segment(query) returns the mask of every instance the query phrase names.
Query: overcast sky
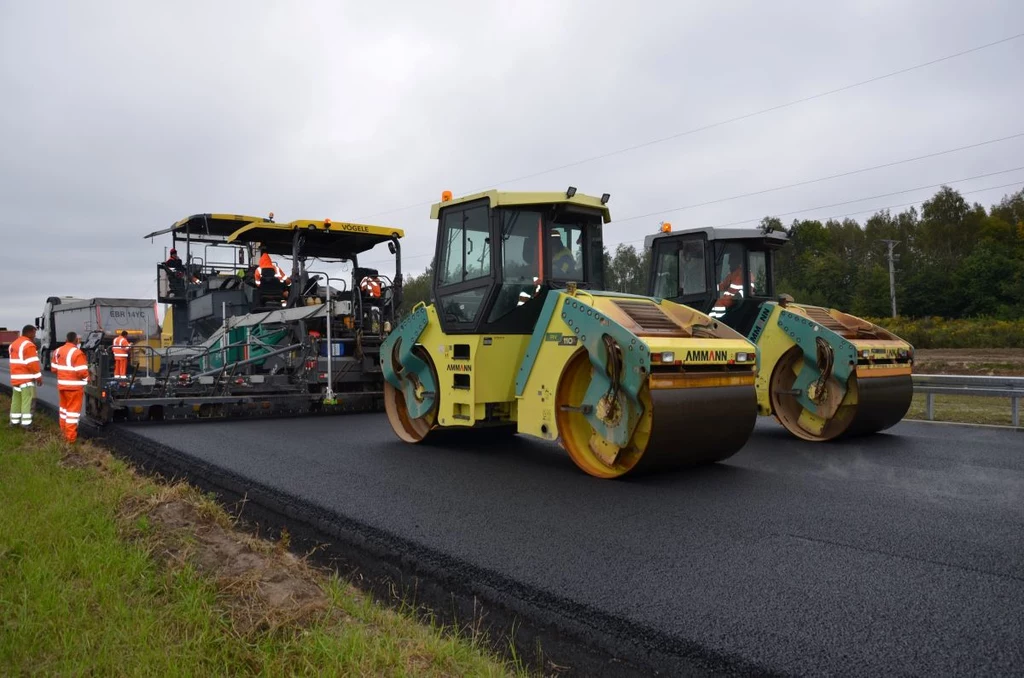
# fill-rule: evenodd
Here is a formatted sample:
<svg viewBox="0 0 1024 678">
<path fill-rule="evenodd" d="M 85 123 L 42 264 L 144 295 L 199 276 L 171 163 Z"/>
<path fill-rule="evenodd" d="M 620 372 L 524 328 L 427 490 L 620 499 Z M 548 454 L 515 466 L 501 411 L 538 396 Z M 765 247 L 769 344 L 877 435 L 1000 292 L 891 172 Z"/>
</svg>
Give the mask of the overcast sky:
<svg viewBox="0 0 1024 678">
<path fill-rule="evenodd" d="M 560 190 L 572 184 L 584 193 L 613 195 L 606 244 L 640 240 L 664 219 L 678 225 L 714 225 L 797 211 L 799 217 L 869 216 L 872 209 L 926 199 L 934 188 L 817 211 L 811 208 L 1024 166 L 1024 137 L 887 169 L 682 211 L 674 208 L 912 157 L 1024 132 L 1024 37 L 928 67 L 758 116 L 527 179 L 520 177 L 813 95 L 1024 32 L 1024 3 L 1017 1 L 710 2 L 577 0 L 386 2 L 106 2 L 4 1 L 0 7 L 0 219 L 4 255 L 0 275 L 0 326 L 17 327 L 37 316 L 47 295 L 154 297 L 156 267 L 170 238 L 150 243 L 141 236 L 191 213 L 222 212 L 378 223 L 405 228 L 405 270 L 418 273 L 430 262 L 435 230 L 428 208 L 446 188 L 460 194 L 491 187 L 515 190 Z M 1024 180 L 1024 170 L 951 185 L 965 192 Z M 987 207 L 1013 187 L 968 194 Z M 377 264 L 389 256 L 383 246 L 363 259 Z M 653 212 L 659 215 L 616 224 L 616 220 Z"/>
</svg>

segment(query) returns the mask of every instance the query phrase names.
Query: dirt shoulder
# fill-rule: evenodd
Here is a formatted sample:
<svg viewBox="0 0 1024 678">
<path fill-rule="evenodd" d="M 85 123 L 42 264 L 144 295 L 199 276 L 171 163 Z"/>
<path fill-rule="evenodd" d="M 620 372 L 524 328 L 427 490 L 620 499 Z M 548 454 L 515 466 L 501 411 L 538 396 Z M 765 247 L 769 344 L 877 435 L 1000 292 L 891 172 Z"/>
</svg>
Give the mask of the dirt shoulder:
<svg viewBox="0 0 1024 678">
<path fill-rule="evenodd" d="M 914 373 L 926 374 L 987 375 L 994 376 L 1024 376 L 1024 349 L 920 349 L 915 352 Z"/>
</svg>

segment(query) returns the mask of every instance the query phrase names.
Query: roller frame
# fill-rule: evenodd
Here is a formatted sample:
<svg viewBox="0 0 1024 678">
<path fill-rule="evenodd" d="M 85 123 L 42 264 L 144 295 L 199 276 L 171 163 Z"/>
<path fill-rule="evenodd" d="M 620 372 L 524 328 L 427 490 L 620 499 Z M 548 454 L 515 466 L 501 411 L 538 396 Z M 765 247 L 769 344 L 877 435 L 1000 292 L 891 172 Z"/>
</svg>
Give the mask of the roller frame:
<svg viewBox="0 0 1024 678">
<path fill-rule="evenodd" d="M 646 344 L 619 324 L 590 306 L 579 302 L 573 297 L 565 296 L 561 313 L 562 318 L 573 331 L 580 344 L 587 350 L 589 359 L 594 370 L 591 383 L 586 393 L 583 405 L 588 421 L 602 437 L 620 447 L 625 447 L 629 442 L 644 411 L 639 398 L 639 393 L 650 372 L 650 356 Z M 613 389 L 613 382 L 608 373 L 610 355 L 603 339 L 607 334 L 618 346 L 622 357 L 617 405 L 625 415 L 607 421 L 599 416 L 601 399 Z M 543 332 L 547 326 L 546 322 L 538 325 L 537 332 Z"/>
<path fill-rule="evenodd" d="M 792 387 L 800 392 L 796 397 L 801 406 L 819 416 L 823 416 L 820 406 L 808 397 L 808 389 L 818 378 L 816 338 L 820 337 L 826 340 L 832 348 L 834 355 L 831 375 L 839 385 L 840 391 L 838 398 L 839 403 L 846 396 L 849 378 L 857 364 L 857 355 L 855 346 L 837 333 L 822 326 L 808 318 L 783 309 L 778 316 L 777 324 L 801 350 L 804 356 L 803 366 Z"/>
<path fill-rule="evenodd" d="M 383 376 L 391 385 L 402 392 L 405 398 L 408 415 L 413 419 L 418 419 L 428 414 L 434 406 L 438 389 L 428 365 L 412 351 L 429 322 L 426 306 L 421 302 L 414 309 L 411 315 L 400 323 L 381 345 L 380 357 Z M 422 399 L 418 399 L 416 393 L 416 385 L 410 377 L 401 375 L 415 375 L 423 390 L 421 394 Z M 398 366 L 393 360 L 397 356 Z"/>
</svg>

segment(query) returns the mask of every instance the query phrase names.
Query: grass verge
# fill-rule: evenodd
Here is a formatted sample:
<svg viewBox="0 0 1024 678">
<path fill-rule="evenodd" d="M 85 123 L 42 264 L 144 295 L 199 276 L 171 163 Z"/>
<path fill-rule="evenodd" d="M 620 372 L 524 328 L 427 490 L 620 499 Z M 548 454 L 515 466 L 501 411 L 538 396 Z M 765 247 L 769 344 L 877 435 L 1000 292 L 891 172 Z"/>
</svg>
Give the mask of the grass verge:
<svg viewBox="0 0 1024 678">
<path fill-rule="evenodd" d="M 939 421 L 1012 426 L 1011 403 L 1010 398 L 996 398 L 949 395 L 934 395 L 934 420 Z M 927 420 L 926 405 L 926 395 L 917 393 L 914 397 L 906 418 L 910 419 Z"/>
<path fill-rule="evenodd" d="M 491 657 L 481 637 L 451 634 L 378 604 L 351 585 L 289 553 L 286 540 L 275 544 L 242 532 L 216 502 L 186 484 L 164 485 L 142 475 L 104 450 L 85 442 L 68 451 L 57 436 L 55 425 L 41 417 L 39 432 L 0 429 L 0 640 L 0 663 L 6 673 L 125 675 L 359 675 L 492 676 L 525 675 L 523 667 Z M 0 409 L 6 414 L 10 400 L 0 395 Z"/>
</svg>

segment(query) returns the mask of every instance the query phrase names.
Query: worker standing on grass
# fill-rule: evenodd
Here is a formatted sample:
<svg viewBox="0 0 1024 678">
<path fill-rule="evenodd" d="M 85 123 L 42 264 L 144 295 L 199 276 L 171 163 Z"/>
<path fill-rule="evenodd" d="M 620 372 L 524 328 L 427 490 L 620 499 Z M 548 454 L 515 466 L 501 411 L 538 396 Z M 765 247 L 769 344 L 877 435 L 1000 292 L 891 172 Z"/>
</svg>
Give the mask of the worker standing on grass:
<svg viewBox="0 0 1024 678">
<path fill-rule="evenodd" d="M 10 419 L 10 426 L 20 426 L 25 429 L 31 428 L 33 421 L 33 412 L 32 407 L 35 396 L 35 387 L 42 384 L 41 366 L 34 341 L 36 329 L 33 325 L 25 325 L 21 334 L 9 347 L 12 396 Z"/>
<path fill-rule="evenodd" d="M 128 331 L 122 331 L 120 335 L 115 338 L 113 344 L 112 351 L 114 359 L 114 378 L 117 380 L 127 380 L 127 368 L 130 352 L 131 344 L 128 339 Z"/>
<path fill-rule="evenodd" d="M 66 337 L 67 342 L 56 350 L 51 361 L 51 368 L 57 375 L 60 427 L 68 444 L 77 441 L 77 430 L 83 403 L 84 388 L 88 383 L 88 365 L 85 355 L 78 346 L 78 338 L 76 332 L 69 332 Z"/>
</svg>

